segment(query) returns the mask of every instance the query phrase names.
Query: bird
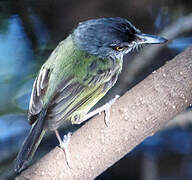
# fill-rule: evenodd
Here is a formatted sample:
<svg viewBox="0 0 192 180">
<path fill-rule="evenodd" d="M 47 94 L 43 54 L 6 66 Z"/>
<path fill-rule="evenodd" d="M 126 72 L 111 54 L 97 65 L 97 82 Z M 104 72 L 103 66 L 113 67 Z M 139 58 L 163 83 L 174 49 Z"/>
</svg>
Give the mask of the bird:
<svg viewBox="0 0 192 180">
<path fill-rule="evenodd" d="M 92 19 L 80 22 L 72 32 L 65 40 L 61 41 L 42 66 L 34 82 L 32 90 L 28 113 L 28 120 L 31 126 L 32 126 L 28 136 L 25 140 L 22 147 L 17 156 L 15 166 L 15 171 L 18 173 L 25 169 L 32 158 L 44 134 L 48 131 L 55 131 L 57 139 L 58 139 L 61 147 L 67 149 L 66 144 L 67 144 L 71 134 L 65 136 L 63 142 L 57 129 L 61 126 L 65 126 L 79 124 L 101 111 L 109 109 L 109 106 L 103 106 L 104 108 L 90 112 L 91 108 L 114 86 L 122 69 L 124 56 L 133 50 L 144 44 L 161 44 L 167 42 L 167 39 L 156 35 L 144 34 L 125 18 L 115 17 L 111 17 L 109 18 L 104 18 Z M 67 157 L 67 150 L 65 151 Z"/>
</svg>

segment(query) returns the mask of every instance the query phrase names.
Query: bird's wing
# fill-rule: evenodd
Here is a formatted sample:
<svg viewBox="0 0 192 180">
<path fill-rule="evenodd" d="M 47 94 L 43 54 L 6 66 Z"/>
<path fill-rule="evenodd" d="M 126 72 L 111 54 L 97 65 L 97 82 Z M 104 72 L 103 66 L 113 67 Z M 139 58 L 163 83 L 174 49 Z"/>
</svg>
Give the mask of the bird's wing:
<svg viewBox="0 0 192 180">
<path fill-rule="evenodd" d="M 85 85 L 79 82 L 73 77 L 64 77 L 62 81 L 59 84 L 47 108 L 48 108 L 46 118 L 47 123 L 51 126 L 58 127 L 64 119 L 68 118 L 76 111 L 83 107 L 90 109 L 104 94 L 104 84 L 96 85 L 96 82 L 98 82 L 98 75 L 94 75 L 89 77 L 89 84 Z M 43 107 L 43 98 L 46 93 L 47 87 L 48 87 L 49 79 L 51 73 L 51 69 L 46 68 L 42 68 L 38 76 L 35 80 L 32 91 L 29 109 L 29 113 L 28 115 L 30 124 L 33 124 L 36 120 Z M 98 100 L 94 102 L 94 97 L 98 99 Z M 103 79 L 108 77 L 106 76 L 102 76 Z M 103 81 L 101 77 L 99 81 Z M 85 106 L 88 104 L 90 106 Z"/>
<path fill-rule="evenodd" d="M 51 102 L 47 112 L 47 117 L 46 121 L 50 129 L 54 129 L 60 126 L 64 120 L 70 119 L 72 122 L 75 117 L 77 115 L 77 118 L 87 113 L 94 104 L 104 95 L 103 86 L 103 85 L 91 87 L 83 85 L 82 84 L 78 82 L 74 82 L 72 78 L 71 83 L 70 81 L 63 86 L 57 89 L 59 89 L 59 90 L 54 97 Z M 95 102 L 95 98 L 97 99 Z M 67 80 L 62 80 L 65 81 Z"/>
<path fill-rule="evenodd" d="M 42 70 L 40 71 L 38 76 L 37 76 L 33 85 L 29 107 L 28 115 L 28 119 L 30 124 L 33 124 L 36 120 L 43 107 L 43 98 L 45 94 L 46 90 L 48 86 L 48 83 L 50 75 L 51 69 L 47 68 L 42 68 Z"/>
</svg>

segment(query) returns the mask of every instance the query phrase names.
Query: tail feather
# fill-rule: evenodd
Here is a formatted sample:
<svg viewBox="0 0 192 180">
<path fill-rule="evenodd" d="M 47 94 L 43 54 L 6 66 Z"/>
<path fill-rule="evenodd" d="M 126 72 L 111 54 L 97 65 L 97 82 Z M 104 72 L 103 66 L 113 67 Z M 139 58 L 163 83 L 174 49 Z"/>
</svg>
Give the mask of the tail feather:
<svg viewBox="0 0 192 180">
<path fill-rule="evenodd" d="M 31 129 L 31 130 L 28 136 L 25 140 L 21 150 L 20 151 L 17 156 L 16 161 L 15 167 L 15 171 L 19 173 L 22 170 L 27 166 L 27 164 L 32 158 L 43 137 L 44 133 L 45 135 L 45 130 L 43 130 L 45 120 L 46 110 L 42 110 L 40 113 L 38 118 Z"/>
</svg>

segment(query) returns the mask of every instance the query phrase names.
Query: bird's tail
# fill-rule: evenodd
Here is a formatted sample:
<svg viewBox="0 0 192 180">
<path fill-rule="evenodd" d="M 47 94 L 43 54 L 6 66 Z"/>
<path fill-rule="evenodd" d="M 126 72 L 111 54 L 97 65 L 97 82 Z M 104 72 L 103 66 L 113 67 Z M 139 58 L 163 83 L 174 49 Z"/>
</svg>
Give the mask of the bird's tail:
<svg viewBox="0 0 192 180">
<path fill-rule="evenodd" d="M 36 121 L 32 127 L 30 132 L 26 139 L 25 140 L 21 149 L 17 156 L 16 161 L 15 167 L 15 171 L 18 173 L 26 167 L 28 162 L 31 160 L 34 154 L 42 139 L 44 134 L 45 134 L 45 130 L 43 130 L 44 123 L 45 121 L 46 109 L 41 111 Z"/>
</svg>

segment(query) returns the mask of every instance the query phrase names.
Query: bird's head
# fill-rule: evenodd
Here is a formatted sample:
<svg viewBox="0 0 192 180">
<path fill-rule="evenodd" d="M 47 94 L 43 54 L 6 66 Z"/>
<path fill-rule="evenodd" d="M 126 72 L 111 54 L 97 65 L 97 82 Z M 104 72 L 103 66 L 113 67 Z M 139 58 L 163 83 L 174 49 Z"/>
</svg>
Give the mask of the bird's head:
<svg viewBox="0 0 192 180">
<path fill-rule="evenodd" d="M 141 31 L 134 26 L 126 19 L 117 17 L 118 18 L 105 18 L 89 20 L 80 23 L 77 27 L 73 32 L 72 36 L 74 41 L 79 48 L 93 55 L 103 58 L 109 57 L 116 58 L 121 58 L 135 48 L 143 44 L 156 44 L 165 43 L 167 40 L 161 37 L 156 36 L 142 33 Z"/>
</svg>

